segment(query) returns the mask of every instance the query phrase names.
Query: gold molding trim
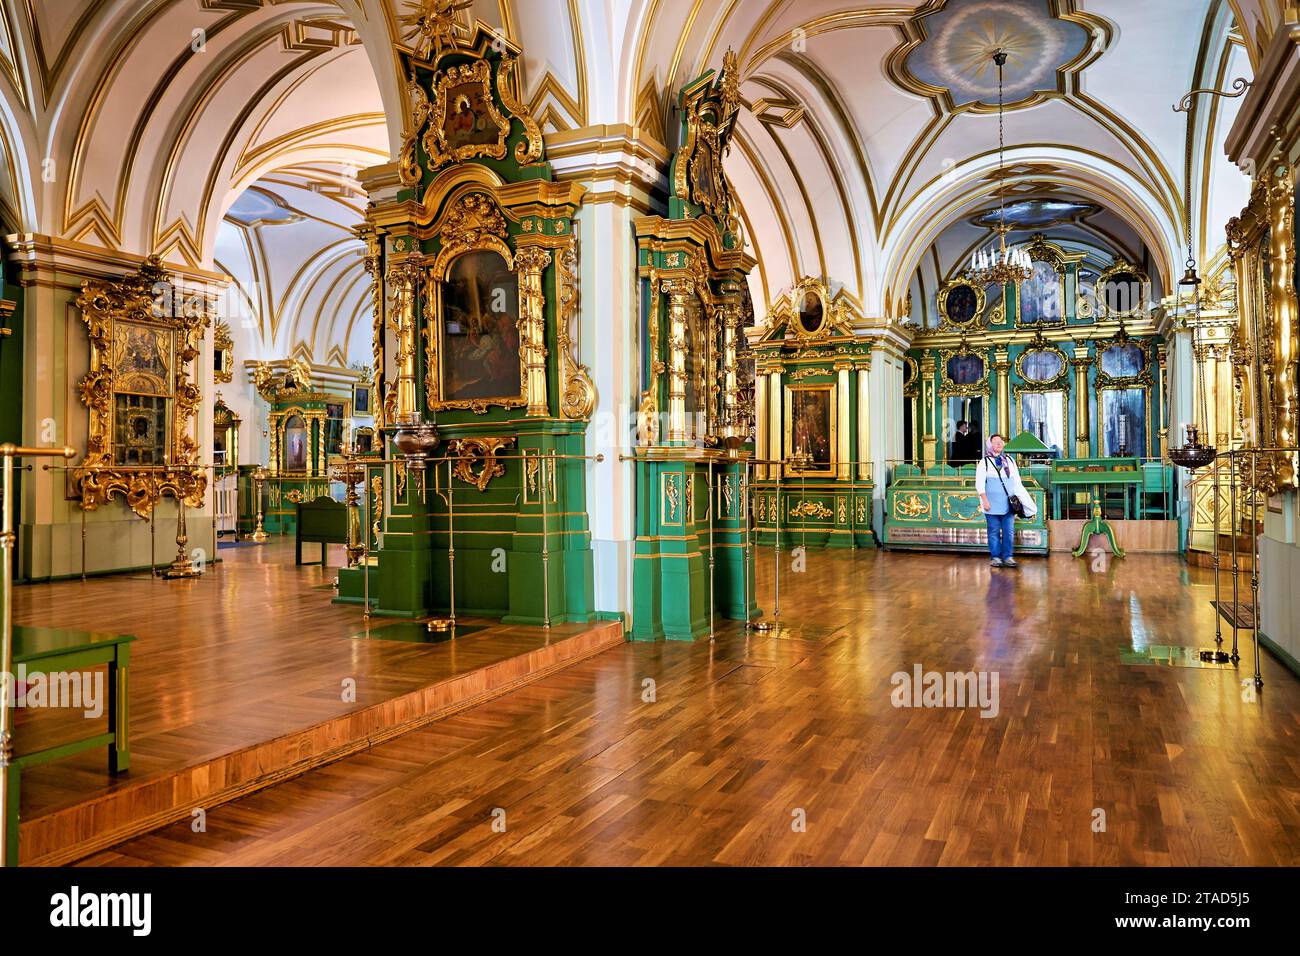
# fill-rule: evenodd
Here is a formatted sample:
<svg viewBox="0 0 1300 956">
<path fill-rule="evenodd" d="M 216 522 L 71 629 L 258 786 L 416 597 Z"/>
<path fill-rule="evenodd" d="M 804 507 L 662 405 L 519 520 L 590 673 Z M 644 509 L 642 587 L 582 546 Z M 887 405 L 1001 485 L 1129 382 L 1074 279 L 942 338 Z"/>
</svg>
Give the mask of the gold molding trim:
<svg viewBox="0 0 1300 956">
<path fill-rule="evenodd" d="M 559 306 L 557 320 L 557 345 L 561 360 L 561 391 L 560 410 L 562 417 L 570 419 L 588 419 L 593 412 L 598 396 L 587 366 L 579 364 L 574 354 L 575 346 L 570 337 L 570 325 L 579 317 L 578 302 L 577 239 L 572 233 L 557 257 Z"/>
</svg>

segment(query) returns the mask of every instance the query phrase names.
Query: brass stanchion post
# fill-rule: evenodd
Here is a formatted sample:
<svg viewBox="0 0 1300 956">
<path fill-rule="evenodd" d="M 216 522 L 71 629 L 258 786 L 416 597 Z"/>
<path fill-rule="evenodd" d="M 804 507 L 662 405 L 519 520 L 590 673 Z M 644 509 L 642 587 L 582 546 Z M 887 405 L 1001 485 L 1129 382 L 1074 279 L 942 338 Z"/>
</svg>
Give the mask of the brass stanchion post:
<svg viewBox="0 0 1300 956">
<path fill-rule="evenodd" d="M 11 717 L 11 694 L 15 694 L 12 660 L 13 654 L 13 558 L 16 541 L 12 506 L 13 484 L 13 458 L 18 457 L 55 457 L 72 458 L 76 452 L 71 448 L 27 448 L 8 443 L 0 444 L 0 585 L 0 866 L 8 866 L 11 860 L 16 865 L 18 833 L 10 831 L 9 770 L 13 756 Z"/>
</svg>

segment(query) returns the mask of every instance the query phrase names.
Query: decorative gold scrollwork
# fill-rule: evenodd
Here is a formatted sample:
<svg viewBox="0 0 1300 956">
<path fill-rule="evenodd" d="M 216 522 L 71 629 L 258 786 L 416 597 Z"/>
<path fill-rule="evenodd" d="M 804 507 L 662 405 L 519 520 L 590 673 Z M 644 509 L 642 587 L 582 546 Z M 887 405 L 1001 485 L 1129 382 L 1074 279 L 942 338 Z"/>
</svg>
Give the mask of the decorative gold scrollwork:
<svg viewBox="0 0 1300 956">
<path fill-rule="evenodd" d="M 204 330 L 212 323 L 208 302 L 185 296 L 154 255 L 135 272 L 115 281 L 85 280 L 76 303 L 89 334 L 91 348 L 90 369 L 79 385 L 80 398 L 89 410 L 88 454 L 72 474 L 72 483 L 84 510 L 95 510 L 116 494 L 124 496 L 131 510 L 146 519 L 159 499 L 168 492 L 191 507 L 201 507 L 208 479 L 197 465 L 198 445 L 190 430 L 202 393 L 188 378 L 190 363 L 197 357 Z"/>
<path fill-rule="evenodd" d="M 829 518 L 833 516 L 832 511 L 821 502 L 805 499 L 790 509 L 789 514 L 791 518 L 806 518 L 810 517 L 821 518 Z"/>
<path fill-rule="evenodd" d="M 578 293 L 577 286 L 577 246 L 576 237 L 571 236 L 558 257 L 559 303 L 557 342 L 561 360 L 561 375 L 562 387 L 560 410 L 563 417 L 570 419 L 586 419 L 592 414 L 596 401 L 596 391 L 587 367 L 578 363 L 573 354 L 573 344 L 570 337 L 571 322 L 577 314 Z"/>
<path fill-rule="evenodd" d="M 486 490 L 492 478 L 505 475 L 505 465 L 496 459 L 498 452 L 514 444 L 515 438 L 511 437 L 465 438 L 452 440 L 448 445 L 448 457 L 457 461 L 452 471 L 455 477 L 474 486 L 481 492 Z M 474 465 L 480 463 L 482 468 L 475 474 Z"/>
<path fill-rule="evenodd" d="M 895 516 L 900 518 L 915 519 L 929 518 L 931 514 L 931 503 L 929 497 L 912 493 L 905 496 L 900 496 L 895 499 L 894 508 Z"/>
</svg>

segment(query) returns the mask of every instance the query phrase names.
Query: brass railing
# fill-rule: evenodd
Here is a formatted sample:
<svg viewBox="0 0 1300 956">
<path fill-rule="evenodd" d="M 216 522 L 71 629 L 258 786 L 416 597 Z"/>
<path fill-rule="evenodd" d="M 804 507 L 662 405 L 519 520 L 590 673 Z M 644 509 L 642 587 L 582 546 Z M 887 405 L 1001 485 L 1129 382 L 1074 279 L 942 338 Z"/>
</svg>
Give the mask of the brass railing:
<svg viewBox="0 0 1300 956">
<path fill-rule="evenodd" d="M 13 599 L 13 562 L 16 539 L 13 515 L 13 475 L 15 458 L 32 457 L 59 457 L 70 460 L 76 453 L 72 448 L 34 448 L 5 443 L 0 445 L 0 469 L 2 476 L 0 487 L 0 543 L 0 592 L 0 865 L 4 867 L 9 839 L 9 795 L 8 790 L 9 766 L 13 756 L 11 706 L 16 697 L 12 663 Z"/>
</svg>

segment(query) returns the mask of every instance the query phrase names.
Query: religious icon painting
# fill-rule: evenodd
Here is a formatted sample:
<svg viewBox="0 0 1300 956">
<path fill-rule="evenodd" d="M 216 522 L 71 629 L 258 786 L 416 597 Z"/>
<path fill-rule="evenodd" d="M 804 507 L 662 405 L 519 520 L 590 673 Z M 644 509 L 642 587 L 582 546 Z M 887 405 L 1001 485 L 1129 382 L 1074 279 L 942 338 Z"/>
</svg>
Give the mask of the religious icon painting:
<svg viewBox="0 0 1300 956">
<path fill-rule="evenodd" d="M 511 126 L 496 107 L 489 84 L 490 67 L 484 60 L 449 69 L 440 76 L 436 88 L 435 118 L 424 143 L 434 165 L 449 161 L 461 161 L 480 156 L 502 159 L 506 153 L 505 143 Z"/>
<path fill-rule="evenodd" d="M 475 251 L 458 256 L 449 268 L 442 295 L 442 336 L 440 352 L 441 399 L 445 401 L 516 398 L 521 394 L 518 278 L 497 252 Z"/>
<path fill-rule="evenodd" d="M 833 475 L 835 470 L 836 426 L 835 385 L 788 386 L 786 392 L 786 459 L 804 459 L 808 464 L 790 472 L 805 475 Z"/>
<path fill-rule="evenodd" d="M 972 353 L 962 353 L 949 357 L 946 367 L 947 377 L 954 384 L 960 386 L 976 385 L 983 380 L 985 373 L 983 357 Z"/>
<path fill-rule="evenodd" d="M 1019 319 L 1021 323 L 1062 323 L 1065 319 L 1063 279 L 1052 262 L 1034 259 L 1032 276 L 1020 285 L 1020 310 Z"/>
<path fill-rule="evenodd" d="M 371 386 L 367 384 L 354 384 L 353 389 L 353 415 L 368 416 L 372 414 L 371 403 Z"/>
</svg>

